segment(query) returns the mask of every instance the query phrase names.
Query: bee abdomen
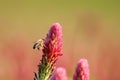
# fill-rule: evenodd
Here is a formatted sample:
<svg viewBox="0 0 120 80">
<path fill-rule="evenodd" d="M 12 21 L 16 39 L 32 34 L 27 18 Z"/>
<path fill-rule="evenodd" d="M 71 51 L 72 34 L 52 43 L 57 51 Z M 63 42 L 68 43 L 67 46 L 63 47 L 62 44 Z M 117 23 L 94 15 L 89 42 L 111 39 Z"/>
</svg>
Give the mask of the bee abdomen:
<svg viewBox="0 0 120 80">
<path fill-rule="evenodd" d="M 33 49 L 35 49 L 38 43 L 36 43 L 33 45 Z"/>
</svg>

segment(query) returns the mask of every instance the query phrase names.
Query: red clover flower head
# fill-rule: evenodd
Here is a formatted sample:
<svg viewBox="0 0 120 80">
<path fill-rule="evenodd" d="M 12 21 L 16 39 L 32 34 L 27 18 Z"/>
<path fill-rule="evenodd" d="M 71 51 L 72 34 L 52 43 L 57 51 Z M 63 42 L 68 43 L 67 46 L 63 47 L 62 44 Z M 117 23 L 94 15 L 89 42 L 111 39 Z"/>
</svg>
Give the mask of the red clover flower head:
<svg viewBox="0 0 120 80">
<path fill-rule="evenodd" d="M 61 67 L 57 68 L 51 77 L 50 80 L 68 80 L 66 72 L 66 69 Z"/>
<path fill-rule="evenodd" d="M 87 59 L 80 59 L 77 65 L 76 70 L 74 75 L 73 80 L 89 80 L 89 74 L 90 76 L 89 71 L 89 69 Z"/>
<path fill-rule="evenodd" d="M 50 29 L 46 37 L 44 45 L 43 53 L 47 54 L 52 56 L 53 54 L 54 58 L 55 58 L 62 55 L 61 53 L 62 49 L 62 37 L 63 39 L 62 29 L 61 25 L 58 23 L 54 23 Z"/>
<path fill-rule="evenodd" d="M 39 68 L 38 72 L 39 76 L 37 78 L 37 74 L 35 74 L 36 78 L 35 76 L 35 80 L 49 80 L 49 79 L 53 72 L 55 68 L 55 64 L 59 56 L 63 55 L 62 54 L 61 51 L 62 53 L 62 38 L 63 40 L 62 28 L 60 24 L 58 23 L 54 23 L 51 27 L 49 31 L 46 36 L 43 46 L 42 51 L 43 53 L 41 62 L 38 66 Z"/>
</svg>

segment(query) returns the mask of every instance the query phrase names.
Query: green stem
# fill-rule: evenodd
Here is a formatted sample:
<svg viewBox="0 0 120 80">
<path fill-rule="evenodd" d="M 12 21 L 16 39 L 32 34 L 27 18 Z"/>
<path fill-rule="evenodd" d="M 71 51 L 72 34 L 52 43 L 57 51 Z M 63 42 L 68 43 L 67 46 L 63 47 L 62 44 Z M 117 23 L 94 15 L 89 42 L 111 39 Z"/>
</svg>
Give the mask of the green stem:
<svg viewBox="0 0 120 80">
<path fill-rule="evenodd" d="M 41 68 L 39 72 L 39 79 L 42 80 L 49 80 L 50 77 L 52 73 L 52 69 L 53 70 L 50 64 L 51 63 L 47 63 L 47 65 L 43 64 L 41 64 Z"/>
</svg>

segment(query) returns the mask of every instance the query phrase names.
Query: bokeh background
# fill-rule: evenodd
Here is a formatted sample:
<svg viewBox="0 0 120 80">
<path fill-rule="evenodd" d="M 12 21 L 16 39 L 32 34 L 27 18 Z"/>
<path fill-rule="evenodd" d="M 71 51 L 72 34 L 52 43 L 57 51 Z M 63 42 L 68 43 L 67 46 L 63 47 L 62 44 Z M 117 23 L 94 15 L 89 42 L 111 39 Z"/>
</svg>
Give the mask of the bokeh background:
<svg viewBox="0 0 120 80">
<path fill-rule="evenodd" d="M 58 59 L 57 63 L 57 67 L 65 67 L 67 71 L 67 74 L 69 78 L 69 80 L 73 80 L 72 79 L 76 65 L 79 59 L 84 58 L 88 59 L 90 70 L 90 80 L 120 80 L 120 1 L 118 0 L 63 0 L 0 0 L 0 80 L 33 80 L 33 75 L 34 77 L 33 71 L 37 72 L 37 66 L 41 57 L 41 51 L 37 51 L 32 49 L 32 47 L 35 41 L 40 38 L 44 38 L 50 27 L 54 22 L 59 22 L 63 27 L 64 40 L 63 51 L 63 56 Z"/>
</svg>

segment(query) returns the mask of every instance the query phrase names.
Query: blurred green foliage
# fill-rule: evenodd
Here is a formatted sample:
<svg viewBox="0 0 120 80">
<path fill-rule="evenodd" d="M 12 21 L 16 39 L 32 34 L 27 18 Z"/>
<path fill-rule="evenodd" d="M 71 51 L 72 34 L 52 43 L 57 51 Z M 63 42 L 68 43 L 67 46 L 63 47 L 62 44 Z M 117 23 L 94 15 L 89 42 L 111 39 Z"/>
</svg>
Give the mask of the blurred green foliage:
<svg viewBox="0 0 120 80">
<path fill-rule="evenodd" d="M 44 31 L 54 22 L 59 22 L 62 24 L 65 31 L 65 33 L 67 36 L 71 36 L 70 33 L 72 33 L 76 26 L 78 18 L 81 12 L 87 11 L 90 12 L 95 12 L 96 14 L 100 14 L 97 16 L 103 16 L 103 19 L 105 19 L 105 21 L 111 25 L 113 25 L 112 27 L 111 31 L 114 27 L 115 29 L 114 33 L 119 32 L 118 29 L 120 29 L 119 27 L 113 26 L 116 25 L 114 24 L 119 25 L 120 17 L 120 1 L 118 0 L 96 0 L 90 0 L 86 1 L 78 0 L 34 0 L 36 1 L 30 0 L 19 0 L 21 1 L 15 0 L 0 0 L 0 31 L 1 35 L 0 36 L 3 37 L 7 36 L 9 33 L 14 32 L 25 32 L 31 35 L 32 35 L 32 37 L 36 36 L 37 38 L 36 34 L 43 34 L 43 30 Z M 111 28 L 106 26 L 108 30 L 109 28 Z M 69 29 L 69 33 L 68 31 Z"/>
</svg>

